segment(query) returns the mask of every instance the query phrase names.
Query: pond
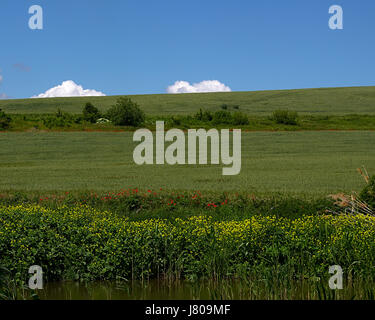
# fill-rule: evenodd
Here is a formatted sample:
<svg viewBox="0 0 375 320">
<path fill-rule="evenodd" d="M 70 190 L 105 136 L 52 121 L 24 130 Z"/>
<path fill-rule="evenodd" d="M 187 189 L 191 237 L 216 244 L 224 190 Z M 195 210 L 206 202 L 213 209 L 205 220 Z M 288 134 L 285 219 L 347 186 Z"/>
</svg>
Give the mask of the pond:
<svg viewBox="0 0 375 320">
<path fill-rule="evenodd" d="M 87 283 L 71 282 L 58 282 L 45 284 L 44 289 L 37 292 L 41 300 L 297 300 L 305 299 L 312 300 L 345 299 L 374 299 L 375 285 L 368 282 L 346 283 L 343 290 L 330 290 L 326 281 L 314 280 L 295 281 L 284 283 L 270 283 L 266 281 L 234 280 L 202 281 L 177 281 L 154 280 L 150 281 L 92 282 Z"/>
</svg>

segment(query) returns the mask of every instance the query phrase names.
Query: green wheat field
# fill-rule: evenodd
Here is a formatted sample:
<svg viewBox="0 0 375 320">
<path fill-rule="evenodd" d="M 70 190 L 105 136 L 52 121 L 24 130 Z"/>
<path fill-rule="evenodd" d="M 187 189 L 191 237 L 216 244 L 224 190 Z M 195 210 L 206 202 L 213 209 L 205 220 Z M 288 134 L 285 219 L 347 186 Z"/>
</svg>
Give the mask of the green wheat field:
<svg viewBox="0 0 375 320">
<path fill-rule="evenodd" d="M 7 191 L 114 191 L 137 187 L 143 189 L 188 190 L 242 192 L 259 194 L 280 193 L 319 195 L 357 190 L 363 186 L 363 180 L 355 169 L 364 166 L 371 172 L 375 171 L 375 132 L 367 131 L 345 132 L 312 132 L 253 132 L 243 133 L 242 142 L 242 170 L 238 176 L 222 176 L 222 165 L 209 165 L 161 166 L 153 165 L 137 166 L 133 160 L 133 151 L 136 145 L 132 140 L 133 133 L 96 132 L 8 133 L 0 133 L 0 190 Z"/>
</svg>

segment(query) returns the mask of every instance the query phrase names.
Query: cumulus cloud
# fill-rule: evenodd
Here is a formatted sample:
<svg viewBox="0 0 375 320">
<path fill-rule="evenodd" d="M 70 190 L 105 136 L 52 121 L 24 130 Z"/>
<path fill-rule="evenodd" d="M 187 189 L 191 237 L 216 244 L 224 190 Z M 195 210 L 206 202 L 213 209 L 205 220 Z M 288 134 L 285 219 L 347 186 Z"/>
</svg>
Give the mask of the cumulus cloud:
<svg viewBox="0 0 375 320">
<path fill-rule="evenodd" d="M 188 93 L 194 93 L 217 92 L 230 92 L 231 90 L 229 87 L 217 80 L 208 80 L 198 83 L 190 84 L 189 82 L 185 81 L 177 81 L 172 85 L 167 88 L 167 93 L 173 94 Z"/>
<path fill-rule="evenodd" d="M 95 96 L 105 96 L 105 94 L 101 92 L 91 89 L 83 89 L 82 85 L 77 85 L 74 81 L 70 80 L 66 81 L 65 80 L 62 84 L 52 88 L 48 90 L 44 93 L 42 93 L 36 96 L 31 97 L 34 98 L 43 98 L 64 97 L 72 97 Z"/>
<path fill-rule="evenodd" d="M 4 93 L 0 93 L 0 100 L 5 99 L 9 99 L 10 97 Z M 0 74 L 0 86 L 3 80 L 3 76 Z M 0 73 L 2 72 L 1 68 L 0 70 Z"/>
</svg>

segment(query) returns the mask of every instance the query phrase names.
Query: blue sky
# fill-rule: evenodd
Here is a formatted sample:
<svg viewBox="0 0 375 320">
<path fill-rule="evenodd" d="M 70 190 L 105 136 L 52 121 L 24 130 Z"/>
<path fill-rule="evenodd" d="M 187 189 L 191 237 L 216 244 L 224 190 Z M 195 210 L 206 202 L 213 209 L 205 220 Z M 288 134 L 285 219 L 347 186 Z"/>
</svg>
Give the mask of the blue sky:
<svg viewBox="0 0 375 320">
<path fill-rule="evenodd" d="M 348 86 L 367 86 L 375 84 L 374 42 L 375 18 L 375 1 L 371 0 L 309 0 L 258 0 L 193 0 L 187 1 L 165 0 L 109 0 L 105 1 L 93 0 L 1 0 L 0 9 L 0 73 L 3 78 L 0 88 L 0 94 L 13 98 L 23 98 L 37 95 L 67 80 L 72 80 L 88 89 L 93 89 L 103 92 L 107 95 L 165 93 L 168 86 L 179 80 L 195 83 L 205 80 L 218 80 L 236 91 Z M 328 26 L 328 8 L 335 4 L 342 5 L 344 12 L 344 30 L 330 30 Z M 30 30 L 28 26 L 28 8 L 36 4 L 44 9 L 44 30 Z"/>
</svg>

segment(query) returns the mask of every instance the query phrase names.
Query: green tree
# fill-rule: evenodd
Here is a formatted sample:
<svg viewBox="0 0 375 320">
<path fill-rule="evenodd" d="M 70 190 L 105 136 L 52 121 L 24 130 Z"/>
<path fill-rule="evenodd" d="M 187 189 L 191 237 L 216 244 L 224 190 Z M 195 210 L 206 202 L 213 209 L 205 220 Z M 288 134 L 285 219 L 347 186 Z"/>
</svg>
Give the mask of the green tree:
<svg viewBox="0 0 375 320">
<path fill-rule="evenodd" d="M 3 112 L 0 108 L 0 131 L 1 129 L 5 129 L 9 128 L 11 122 L 11 118 L 4 113 L 6 112 Z"/>
<path fill-rule="evenodd" d="M 88 102 L 85 106 L 83 110 L 83 118 L 84 120 L 92 123 L 96 123 L 99 118 L 101 118 L 101 115 L 99 111 L 92 103 Z"/>
<path fill-rule="evenodd" d="M 145 119 L 145 113 L 140 109 L 138 104 L 134 102 L 129 98 L 126 97 L 122 97 L 117 100 L 117 103 L 108 110 L 107 115 L 108 119 L 112 121 L 115 125 L 122 126 L 132 126 L 137 127 L 144 123 Z"/>
</svg>

